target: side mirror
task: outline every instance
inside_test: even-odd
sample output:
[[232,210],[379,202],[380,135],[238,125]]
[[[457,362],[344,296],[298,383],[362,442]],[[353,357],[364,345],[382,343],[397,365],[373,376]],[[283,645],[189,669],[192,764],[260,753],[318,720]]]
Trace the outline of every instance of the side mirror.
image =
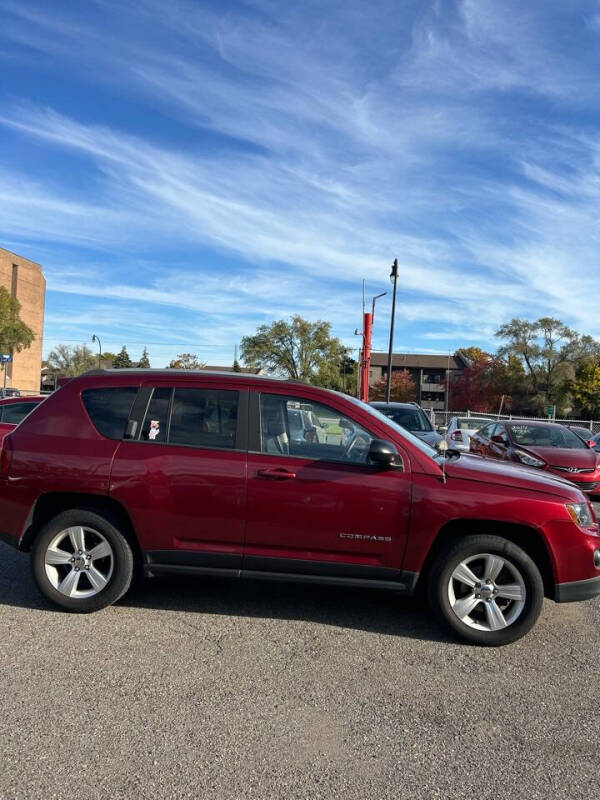
[[588,446],[592,449],[593,449],[596,447],[596,443],[592,440],[591,439],[587,441]]
[[491,441],[497,444],[506,445],[507,443],[506,439],[501,435],[495,435],[491,437]]
[[386,440],[378,439],[373,439],[370,444],[368,455],[368,462],[377,466],[385,468],[390,468],[403,469],[403,464],[402,459],[394,445]]

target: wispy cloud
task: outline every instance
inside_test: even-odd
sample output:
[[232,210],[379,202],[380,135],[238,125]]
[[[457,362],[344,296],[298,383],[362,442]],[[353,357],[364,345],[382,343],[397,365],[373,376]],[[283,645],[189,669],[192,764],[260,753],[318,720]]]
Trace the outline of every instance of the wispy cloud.
[[[48,56],[63,72],[77,65],[89,93],[115,98],[115,108],[72,104],[58,91],[40,107],[31,90],[5,97],[0,121],[15,158],[0,168],[0,235],[46,247],[55,308],[69,296],[138,306],[170,320],[182,311],[189,326],[197,314],[221,337],[238,338],[261,320],[295,312],[330,319],[345,341],[360,321],[360,279],[366,277],[373,292],[385,290],[387,266],[396,254],[401,262],[401,336],[418,349],[422,340],[467,344],[466,335],[491,347],[494,328],[509,317],[553,314],[589,333],[600,335],[589,284],[596,282],[600,180],[597,119],[586,109],[596,92],[598,34],[590,1],[574,0],[577,14],[568,15],[546,2],[498,4],[489,0],[418,4],[381,2],[379,10],[356,4],[318,10],[257,4],[215,9],[194,3],[90,4],[88,11],[17,5],[0,0],[7,16],[6,41]],[[74,166],[63,182],[30,168],[22,149]],[[85,278],[67,273],[77,252]],[[69,248],[69,259],[51,260],[59,247]],[[140,114],[124,113],[122,97]],[[132,337],[143,320],[130,320]],[[565,45],[565,25],[575,46]],[[176,264],[164,263],[174,249]]]

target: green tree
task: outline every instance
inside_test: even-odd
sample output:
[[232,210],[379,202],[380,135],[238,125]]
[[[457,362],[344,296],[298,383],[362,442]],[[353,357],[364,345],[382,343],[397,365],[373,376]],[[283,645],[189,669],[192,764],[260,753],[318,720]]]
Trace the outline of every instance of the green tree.
[[232,370],[234,372],[239,373],[243,370],[242,369],[237,359],[238,358],[235,358],[233,363]]
[[59,344],[49,353],[47,361],[48,366],[57,376],[68,377],[74,377],[84,373],[97,367],[97,355],[86,345],[78,345],[73,347],[63,344]]
[[[417,386],[409,371],[406,369],[392,371],[390,390],[390,402],[408,402],[415,401],[417,396]],[[387,384],[387,377],[384,376],[373,385],[370,390],[370,400],[386,400]]]
[[101,361],[103,368],[114,368],[114,362],[117,356],[116,354],[108,351],[102,353]]
[[319,321],[312,323],[295,314],[289,321],[281,320],[274,322],[270,325],[264,324],[258,327],[255,335],[243,337],[241,344],[241,355],[244,362],[249,366],[263,369],[268,373],[316,384],[331,380],[332,375],[340,377],[340,366],[346,350],[338,339],[331,336],[331,326],[329,322]]
[[21,305],[17,299],[11,296],[5,287],[0,287],[0,354],[11,354],[30,347],[35,337],[33,331],[19,318]]
[[596,419],[600,417],[600,362],[589,361],[580,366],[577,371],[575,379],[571,385],[571,391],[574,402],[582,414],[591,418]]
[[132,362],[128,353],[125,345],[124,344],[121,350],[115,357],[113,362],[113,366],[115,369],[122,368],[132,368]]
[[138,363],[138,368],[150,368],[150,362],[147,347],[144,347],[142,355]]
[[195,370],[204,368],[206,364],[198,359],[197,355],[190,353],[184,353],[176,356],[176,358],[169,363],[168,368],[174,369]]
[[505,342],[499,349],[498,354],[508,359],[518,358],[524,366],[529,384],[529,390],[537,406],[543,405],[548,401],[558,404],[564,403],[578,367],[584,362],[600,355],[600,345],[592,337],[579,334],[559,320],[549,317],[543,317],[534,322],[516,318],[498,329],[496,336]]

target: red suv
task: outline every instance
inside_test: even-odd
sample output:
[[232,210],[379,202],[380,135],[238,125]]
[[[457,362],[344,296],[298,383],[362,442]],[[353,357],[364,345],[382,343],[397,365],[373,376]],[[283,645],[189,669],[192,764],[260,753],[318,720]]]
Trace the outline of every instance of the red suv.
[[[559,602],[585,599],[600,593],[600,541],[598,527],[589,502],[575,486],[563,479],[469,455],[441,455],[376,410],[349,397],[299,383],[233,373],[117,370],[91,373],[71,381],[47,399],[4,439],[0,457],[0,528],[4,540],[31,554],[32,573],[43,594],[65,610],[91,612],[117,601],[129,588],[136,561],[148,577],[168,574],[221,575],[383,588],[410,595],[423,586],[437,614],[464,639],[484,645],[502,645],[523,636],[536,622],[545,595]],[[313,420],[308,437],[290,423],[299,411]]]

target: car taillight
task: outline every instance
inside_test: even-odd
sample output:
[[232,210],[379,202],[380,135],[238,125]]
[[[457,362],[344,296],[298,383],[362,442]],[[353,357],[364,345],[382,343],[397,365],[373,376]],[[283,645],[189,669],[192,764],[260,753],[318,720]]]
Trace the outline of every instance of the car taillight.
[[450,438],[455,441],[462,441],[463,437],[462,436],[462,432],[459,430],[457,430],[452,433]]
[[0,442],[0,478],[4,478],[8,476],[12,459],[12,445],[8,436]]

